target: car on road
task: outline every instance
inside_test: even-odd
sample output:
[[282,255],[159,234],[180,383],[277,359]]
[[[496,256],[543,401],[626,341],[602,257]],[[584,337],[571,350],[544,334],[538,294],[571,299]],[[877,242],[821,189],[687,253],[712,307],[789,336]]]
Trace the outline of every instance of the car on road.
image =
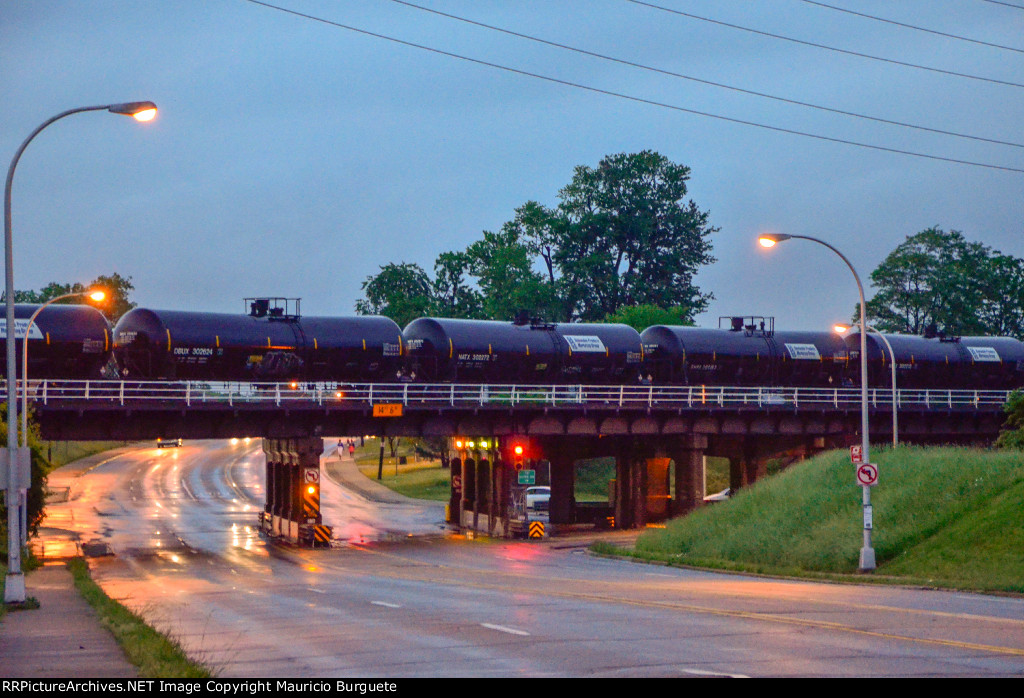
[[526,489],[525,497],[527,509],[538,511],[548,511],[550,498],[550,487],[546,486],[531,486]]
[[178,447],[182,446],[182,438],[172,439],[157,438],[156,444],[158,448],[173,447]]
[[721,491],[704,497],[703,500],[706,503],[711,503],[723,501],[727,501],[731,496],[731,488],[727,488]]

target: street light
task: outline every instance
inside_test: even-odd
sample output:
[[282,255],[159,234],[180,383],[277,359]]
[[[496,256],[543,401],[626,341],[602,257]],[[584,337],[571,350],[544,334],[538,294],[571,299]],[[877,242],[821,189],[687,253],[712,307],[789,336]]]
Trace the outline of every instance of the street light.
[[[867,329],[879,337],[889,351],[891,362],[892,408],[893,434],[893,447],[898,447],[898,407],[896,358],[893,348],[890,343],[884,335],[872,326],[868,325]],[[843,324],[837,324],[832,327],[837,333],[842,334],[851,329],[851,326]]]
[[[860,321],[861,333],[860,337],[861,389],[861,403],[862,456],[864,463],[870,463],[869,450],[869,414],[866,339],[866,302],[862,283],[859,276],[850,261],[837,249],[825,241],[808,236],[781,234],[761,234],[757,240],[764,248],[771,248],[781,242],[791,239],[803,239],[818,243],[828,248],[838,255],[849,268],[853,275],[858,287],[860,303]],[[870,487],[864,484],[862,497],[863,505],[863,544],[860,554],[859,570],[868,571],[875,569],[875,553],[871,544],[872,524],[871,520]]]
[[8,569],[4,596],[7,603],[23,603],[26,597],[24,578],[21,570],[20,519],[14,502],[18,501],[21,486],[30,476],[29,466],[30,458],[27,447],[18,447],[17,396],[12,388],[16,383],[16,339],[14,310],[13,241],[11,215],[11,194],[14,172],[22,154],[31,141],[49,125],[67,116],[82,112],[107,110],[112,113],[131,116],[140,121],[150,121],[156,116],[157,108],[154,103],[146,101],[75,108],[65,111],[49,119],[36,128],[20,146],[13,157],[6,178],[4,207],[5,227],[5,263],[6,353],[7,429],[7,447],[5,451],[7,464],[7,482],[6,499],[8,511]]
[[[93,290],[64,294],[49,300],[37,308],[30,317],[25,328],[25,335],[23,341],[23,358],[21,418],[21,437],[20,446],[29,447],[28,434],[27,402],[28,394],[28,342],[31,330],[36,318],[44,308],[58,301],[70,298],[85,296],[96,302],[103,301],[107,294],[98,288]],[[26,491],[22,489],[19,492],[19,500],[21,531],[20,539],[23,546],[27,542],[27,502]]]

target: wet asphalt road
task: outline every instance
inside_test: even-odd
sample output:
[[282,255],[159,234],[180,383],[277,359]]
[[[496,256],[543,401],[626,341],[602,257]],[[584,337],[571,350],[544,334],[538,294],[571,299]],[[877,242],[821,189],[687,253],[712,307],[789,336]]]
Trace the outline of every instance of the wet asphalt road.
[[177,449],[140,448],[116,457],[77,479],[62,516],[87,541],[114,554],[91,558],[94,577],[110,593],[179,640],[190,653],[223,677],[588,676],[1024,676],[1024,599],[898,588],[785,581],[658,567],[590,556],[580,543],[473,540],[447,533],[441,524],[443,505],[372,502],[325,478],[322,488],[324,521],[333,525],[338,539],[333,549],[309,550],[267,544],[254,529],[263,501],[263,457],[258,439],[253,442],[196,441]]

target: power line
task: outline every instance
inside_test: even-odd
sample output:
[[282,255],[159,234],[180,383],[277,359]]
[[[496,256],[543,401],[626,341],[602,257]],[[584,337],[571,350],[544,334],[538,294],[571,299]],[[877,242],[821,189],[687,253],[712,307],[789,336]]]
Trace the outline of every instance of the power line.
[[402,45],[515,74],[608,96],[733,123],[830,142],[940,161],[1024,174],[1024,169],[1006,166],[970,161],[871,144],[806,132],[705,112],[594,87],[494,63],[415,43],[278,6],[259,0],[244,0],[244,1],[309,20]]
[[958,72],[911,63],[815,43],[772,33],[684,12],[641,0],[624,0],[635,4],[645,6],[653,9],[750,33],[853,56],[951,76],[987,82],[1020,88],[1024,88],[1024,84]]
[[997,44],[943,32],[863,13],[813,0],[799,0],[811,5],[889,24],[944,37],[1024,54],[1024,49]]
[[994,4],[1001,5],[1012,8],[1020,10],[1024,10],[1024,6],[1019,5],[1007,2],[1003,2],[1000,0],[982,0]]
[[887,124],[955,137],[1020,148],[1024,148],[1024,144],[949,131],[882,118],[796,100],[724,84],[642,64],[555,42],[422,6],[403,0],[390,0],[394,3],[476,26],[535,42],[616,63],[656,73],[785,103]]

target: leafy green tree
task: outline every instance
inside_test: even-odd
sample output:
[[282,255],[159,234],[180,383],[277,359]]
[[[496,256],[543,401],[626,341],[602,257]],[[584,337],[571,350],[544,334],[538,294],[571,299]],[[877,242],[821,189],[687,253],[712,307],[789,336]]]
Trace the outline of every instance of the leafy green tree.
[[365,315],[383,315],[390,318],[402,327],[418,317],[429,315],[433,304],[432,283],[425,271],[416,264],[402,263],[382,265],[380,274],[367,277],[361,286],[366,296],[356,302],[356,311]]
[[681,307],[675,307],[666,309],[652,305],[647,304],[636,306],[622,306],[614,313],[610,314],[604,318],[603,322],[627,324],[639,332],[649,327],[656,325],[685,326],[694,324],[688,313],[688,309]]
[[997,447],[1024,450],[1024,393],[1016,389],[1010,396],[1003,409],[1007,416],[1004,428],[996,442]]
[[470,246],[466,251],[471,263],[471,270],[481,291],[483,317],[498,320],[512,320],[520,311],[525,311],[531,315],[550,319],[556,307],[556,291],[538,272],[534,271],[530,247],[523,242],[514,226],[506,224],[499,233],[484,231],[483,238]]
[[[950,334],[965,335],[1001,335],[1024,336],[1022,314],[1024,310],[1024,261],[1000,253],[980,243],[968,241],[960,231],[946,231],[933,227],[906,238],[871,274],[871,282],[878,290],[868,304],[868,315],[879,330],[922,335],[931,325]],[[855,311],[854,320],[859,319],[859,312]]]
[[[134,289],[130,276],[126,278],[115,272],[108,276],[101,275],[89,284],[84,284],[77,282],[64,284],[52,282],[38,291],[15,291],[15,302],[24,303],[41,304],[63,295],[74,293],[81,293],[94,289],[101,289],[108,295],[104,301],[98,303],[88,302],[102,312],[113,325],[122,316],[137,305],[128,298]],[[82,297],[76,297],[57,301],[56,304],[81,304],[87,301]]]
[[[49,464],[44,455],[34,424],[30,417],[29,426],[29,445],[31,452],[31,485],[26,495],[28,532],[30,536],[35,536],[44,517],[45,493]],[[0,546],[6,553],[7,539],[7,515],[6,500],[0,503]],[[7,431],[6,424],[7,406],[4,402],[0,407],[0,447],[7,447]]]
[[690,169],[650,150],[632,154],[620,154],[604,157],[596,168],[577,166],[572,181],[559,192],[560,204],[553,211],[529,204],[518,212],[531,232],[534,249],[547,251],[549,269],[558,269],[562,299],[570,306],[573,319],[598,320],[625,306],[648,305],[685,308],[688,319],[705,309],[713,295],[701,293],[692,280],[701,266],[712,263],[710,236],[718,230],[708,225],[709,213],[700,211],[692,200],[685,200]]
[[468,285],[467,276],[471,273],[472,261],[468,253],[446,252],[438,256],[434,266],[435,276],[432,287],[431,315],[450,318],[470,318],[479,317],[482,309],[482,297],[479,291]]

